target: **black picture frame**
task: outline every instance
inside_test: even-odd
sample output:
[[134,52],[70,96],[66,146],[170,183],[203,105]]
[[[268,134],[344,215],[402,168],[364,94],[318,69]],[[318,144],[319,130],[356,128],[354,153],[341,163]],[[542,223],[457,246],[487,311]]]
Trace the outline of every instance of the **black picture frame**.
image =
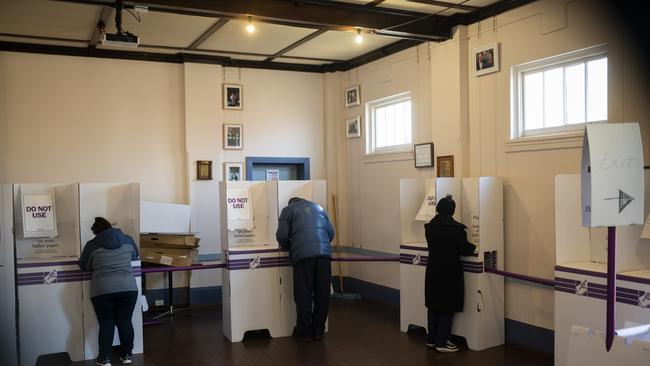
[[416,168],[434,167],[434,144],[431,142],[429,143],[413,144],[414,161],[415,167]]

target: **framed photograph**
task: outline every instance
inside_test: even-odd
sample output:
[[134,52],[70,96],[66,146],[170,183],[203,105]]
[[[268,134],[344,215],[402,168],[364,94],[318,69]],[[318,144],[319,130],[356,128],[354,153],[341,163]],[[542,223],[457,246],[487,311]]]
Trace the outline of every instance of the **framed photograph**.
[[345,94],[345,103],[346,107],[349,107],[356,106],[360,105],[360,85],[356,85],[346,89]]
[[213,179],[212,174],[212,161],[202,160],[197,160],[197,180],[211,180]]
[[437,177],[454,177],[454,158],[453,154],[448,156],[438,156],[436,161],[437,165]]
[[234,150],[243,148],[243,125],[239,124],[224,124],[223,137],[224,135],[224,149],[229,149]]
[[224,165],[224,181],[242,181],[244,176],[243,167],[243,163],[227,162]]
[[233,110],[241,110],[243,107],[243,103],[242,86],[237,84],[223,84],[223,108]]
[[346,120],[346,136],[349,138],[361,137],[361,133],[360,116],[358,116],[351,119]]
[[480,48],[478,48],[473,50],[474,58],[475,76],[477,76],[499,71],[499,43],[493,43]]
[[419,144],[414,144],[414,159],[416,168],[429,167],[433,167],[433,163],[434,149],[433,143],[423,143]]

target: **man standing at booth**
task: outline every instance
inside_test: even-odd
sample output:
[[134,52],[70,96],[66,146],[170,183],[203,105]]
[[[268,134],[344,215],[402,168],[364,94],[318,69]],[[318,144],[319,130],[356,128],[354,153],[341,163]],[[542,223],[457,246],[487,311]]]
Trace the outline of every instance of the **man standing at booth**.
[[293,265],[294,299],[296,304],[297,322],[293,335],[297,340],[308,341],[314,340],[318,341],[323,340],[325,328],[329,307],[329,299],[331,283],[331,248],[330,244],[334,236],[334,231],[327,214],[323,208],[315,203],[299,197],[293,197],[282,211],[279,220],[276,238],[282,248],[290,251],[291,260]]

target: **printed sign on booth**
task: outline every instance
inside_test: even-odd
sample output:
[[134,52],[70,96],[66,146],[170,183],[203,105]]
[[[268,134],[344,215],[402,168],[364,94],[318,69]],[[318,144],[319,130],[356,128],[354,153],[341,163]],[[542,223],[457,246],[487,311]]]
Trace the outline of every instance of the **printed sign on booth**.
[[436,214],[436,187],[434,186],[429,189],[429,190],[415,218],[415,221],[422,222],[429,222]]
[[53,195],[51,193],[47,194],[25,194],[22,196],[23,224],[23,232],[25,238],[32,237],[56,237],[58,234],[56,220],[55,208]]
[[228,220],[228,230],[244,230],[251,231],[254,227],[252,212],[252,204],[249,187],[228,187],[226,197]]

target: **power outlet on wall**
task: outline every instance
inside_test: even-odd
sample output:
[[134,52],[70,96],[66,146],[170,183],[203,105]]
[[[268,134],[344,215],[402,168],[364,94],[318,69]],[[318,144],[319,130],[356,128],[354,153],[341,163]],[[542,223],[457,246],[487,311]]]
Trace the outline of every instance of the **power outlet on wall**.
[[155,306],[163,306],[164,304],[164,300],[160,299],[156,300],[155,301]]

